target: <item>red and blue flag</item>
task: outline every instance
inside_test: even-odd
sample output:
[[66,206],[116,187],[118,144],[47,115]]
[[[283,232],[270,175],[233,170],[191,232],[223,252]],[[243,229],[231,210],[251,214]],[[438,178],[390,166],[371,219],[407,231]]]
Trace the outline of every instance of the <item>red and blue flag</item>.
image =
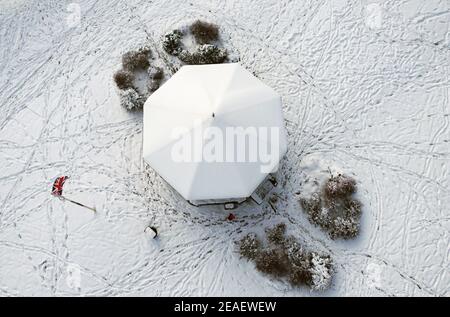
[[67,176],[62,176],[55,179],[57,180],[54,181],[51,194],[55,196],[62,196],[63,190],[63,186],[65,182],[69,177]]

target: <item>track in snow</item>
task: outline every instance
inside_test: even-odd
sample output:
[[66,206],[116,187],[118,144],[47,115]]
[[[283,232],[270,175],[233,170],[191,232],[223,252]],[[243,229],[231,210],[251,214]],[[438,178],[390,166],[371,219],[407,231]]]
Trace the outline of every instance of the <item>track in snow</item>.
[[[450,181],[449,31],[450,9],[446,1],[404,1],[388,2],[380,7],[382,23],[374,28],[368,21],[365,12],[368,3],[321,1],[193,1],[182,4],[178,1],[100,1],[79,1],[81,21],[70,28],[68,5],[59,1],[44,1],[4,6],[0,14],[0,106],[3,114],[0,122],[0,295],[270,295],[311,295],[307,289],[294,289],[285,284],[260,275],[251,264],[239,259],[233,241],[245,233],[282,220],[289,222],[291,230],[309,244],[330,252],[337,263],[338,273],[332,289],[324,294],[347,295],[449,295],[450,275],[448,268]],[[269,209],[249,206],[238,212],[238,222],[224,222],[226,213],[220,210],[196,209],[183,202],[152,173],[145,178],[141,157],[142,122],[140,113],[128,113],[120,108],[111,75],[119,66],[121,53],[150,39],[158,44],[162,35],[174,26],[198,18],[214,21],[222,27],[227,43],[240,52],[242,64],[282,94],[290,145],[280,176],[285,189],[276,214]],[[300,163],[313,156],[322,158],[357,176],[361,199],[365,205],[361,237],[352,242],[331,241],[318,229],[310,225],[295,199],[302,176]],[[96,204],[98,215],[54,199],[49,194],[50,183],[59,174],[72,175],[66,190],[73,197]],[[142,230],[150,221],[160,227],[160,242],[147,241]],[[80,272],[80,287],[69,287],[68,270],[71,266]]]

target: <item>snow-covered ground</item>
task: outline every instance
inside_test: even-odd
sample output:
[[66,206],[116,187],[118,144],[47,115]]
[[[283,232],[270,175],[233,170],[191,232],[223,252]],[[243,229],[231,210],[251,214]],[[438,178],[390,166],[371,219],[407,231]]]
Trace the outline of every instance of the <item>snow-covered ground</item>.
[[[369,295],[450,296],[450,161],[449,27],[450,4],[447,0],[357,1],[206,0],[126,1],[2,1],[0,8],[0,295],[169,295],[262,295],[266,296]],[[175,26],[191,22],[199,17],[219,24],[227,45],[240,52],[242,64],[282,94],[290,147],[279,176],[283,187],[276,214],[269,208],[248,205],[237,211],[237,221],[225,222],[226,213],[217,208],[193,208],[174,193],[153,173],[145,177],[141,156],[142,132],[142,112],[129,113],[120,107],[111,74],[120,67],[121,53],[142,43],[159,43],[161,36]],[[233,241],[246,233],[283,220],[287,222],[289,231],[307,243],[330,253],[336,264],[337,273],[331,289],[323,293],[311,293],[305,288],[295,288],[257,273],[252,264],[240,259]],[[334,241],[309,223],[295,196],[306,178],[329,165],[353,175],[358,181],[358,197],[365,205],[360,237],[353,241]],[[97,214],[50,196],[51,182],[58,175],[70,175],[66,195],[97,207]],[[149,240],[142,230],[150,223],[156,224],[160,232],[160,241]]]

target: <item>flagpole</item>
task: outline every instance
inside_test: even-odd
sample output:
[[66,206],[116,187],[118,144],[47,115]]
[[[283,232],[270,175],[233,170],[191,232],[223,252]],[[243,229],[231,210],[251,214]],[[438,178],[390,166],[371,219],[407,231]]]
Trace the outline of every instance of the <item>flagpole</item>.
[[75,201],[61,195],[62,196],[58,196],[61,197],[63,199],[73,203],[74,204],[75,204],[82,207],[92,210],[94,212],[96,212],[96,209],[92,207],[87,206]]

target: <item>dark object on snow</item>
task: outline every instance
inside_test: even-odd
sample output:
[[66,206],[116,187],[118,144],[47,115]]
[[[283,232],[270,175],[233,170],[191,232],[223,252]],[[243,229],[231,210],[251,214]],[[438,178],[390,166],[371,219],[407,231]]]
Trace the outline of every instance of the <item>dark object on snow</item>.
[[148,230],[152,231],[152,233],[153,237],[151,238],[155,239],[158,235],[158,233],[156,227],[152,226],[147,226],[149,227],[146,227],[144,231],[146,233],[150,231]]
[[207,44],[218,40],[219,34],[219,29],[217,25],[210,23],[198,20],[190,26],[190,30],[198,44]]
[[227,220],[232,221],[236,218],[234,214],[232,213],[231,213],[227,216]]
[[121,69],[114,74],[114,80],[116,84],[119,89],[125,90],[129,88],[133,88],[133,83],[134,77],[133,73],[127,70],[125,70]]
[[269,177],[269,179],[270,183],[274,186],[272,187],[277,187],[278,185],[278,183],[275,177],[273,176]]

